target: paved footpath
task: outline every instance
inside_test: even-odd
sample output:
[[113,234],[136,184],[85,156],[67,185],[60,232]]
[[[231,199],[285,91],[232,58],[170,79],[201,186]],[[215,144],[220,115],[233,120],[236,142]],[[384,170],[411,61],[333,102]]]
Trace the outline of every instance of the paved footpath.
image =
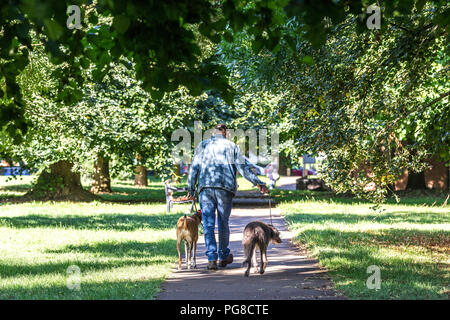
[[200,235],[197,252],[197,269],[187,270],[184,263],[182,270],[178,271],[175,265],[172,273],[163,284],[158,299],[164,300],[171,299],[207,300],[216,299],[232,300],[279,299],[346,299],[342,295],[333,289],[333,285],[325,270],[319,267],[316,260],[309,257],[303,252],[292,244],[291,239],[292,235],[287,229],[284,219],[279,214],[279,210],[272,208],[273,223],[281,233],[283,243],[279,245],[270,244],[268,251],[268,264],[265,274],[261,275],[251,273],[248,278],[244,277],[244,270],[241,266],[243,260],[242,233],[247,223],[256,220],[270,223],[268,206],[244,207],[233,209],[230,219],[230,249],[234,256],[234,262],[226,267],[215,271],[206,270],[207,262],[205,254],[204,237]]

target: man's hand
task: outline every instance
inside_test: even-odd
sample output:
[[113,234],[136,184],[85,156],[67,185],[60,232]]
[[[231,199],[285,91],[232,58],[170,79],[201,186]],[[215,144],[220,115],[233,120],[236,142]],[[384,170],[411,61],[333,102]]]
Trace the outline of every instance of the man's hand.
[[259,184],[257,186],[260,191],[260,192],[264,194],[265,193],[269,193],[269,191],[267,187],[265,186],[267,185],[263,185]]

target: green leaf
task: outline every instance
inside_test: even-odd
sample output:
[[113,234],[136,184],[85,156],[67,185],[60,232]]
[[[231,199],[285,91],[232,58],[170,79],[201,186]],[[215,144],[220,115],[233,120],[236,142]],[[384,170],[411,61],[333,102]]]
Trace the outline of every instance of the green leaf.
[[91,24],[96,25],[98,24],[98,16],[95,14],[91,14],[88,19],[88,20]]
[[52,19],[46,19],[45,18],[44,23],[47,29],[48,36],[53,40],[57,40],[61,37],[63,33],[63,29],[59,23]]
[[302,63],[305,63],[311,65],[315,64],[315,63],[314,59],[310,56],[308,55],[306,55],[302,57],[302,60],[301,58]]
[[114,17],[113,26],[114,30],[121,34],[125,33],[128,29],[130,25],[130,20],[127,16],[123,15],[119,15]]

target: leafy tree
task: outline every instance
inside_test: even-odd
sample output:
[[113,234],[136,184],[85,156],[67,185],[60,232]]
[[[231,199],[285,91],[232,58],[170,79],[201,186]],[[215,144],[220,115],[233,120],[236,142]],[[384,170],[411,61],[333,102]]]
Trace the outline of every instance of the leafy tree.
[[[329,162],[324,177],[339,191],[349,190],[362,194],[370,182],[378,186],[374,198],[381,199],[396,176],[405,168],[417,169],[432,152],[447,160],[448,151],[448,68],[448,27],[449,7],[446,1],[379,1],[383,15],[382,30],[368,32],[365,26],[367,1],[289,1],[285,0],[253,1],[236,0],[212,1],[205,0],[145,3],[100,0],[90,2],[74,1],[82,7],[82,30],[65,28],[68,2],[51,0],[43,4],[38,1],[10,0],[1,6],[0,87],[0,136],[9,146],[1,145],[0,153],[10,148],[10,137],[16,140],[25,132],[27,141],[21,154],[25,158],[50,165],[62,159],[76,159],[81,156],[80,150],[106,158],[113,154],[128,159],[141,155],[142,161],[164,172],[171,145],[167,138],[171,129],[187,124],[187,117],[209,119],[223,111],[238,125],[279,126],[286,139],[285,149],[295,157],[306,152],[327,152]],[[128,87],[113,77],[121,67],[130,68],[130,73],[151,96],[138,92],[137,96],[152,100],[142,108],[129,106],[132,96],[115,96],[115,84],[123,88]],[[24,75],[34,68],[30,62],[36,49],[50,54],[39,82],[34,80]],[[113,127],[112,133],[130,130],[123,145],[106,132]],[[95,86],[92,102],[82,99],[90,85]],[[110,114],[119,113],[117,121],[101,120],[103,112]],[[204,42],[221,43],[222,50],[216,53]],[[232,70],[232,85],[238,89],[236,99],[227,79]],[[104,108],[104,102],[109,99],[122,102]],[[140,120],[148,124],[135,126]]]
[[[41,175],[29,196],[46,199],[72,198],[78,200],[94,198],[82,189],[79,174],[82,164],[88,159],[95,159],[92,192],[110,192],[109,162],[113,160],[113,172],[126,169],[130,172],[137,155],[141,155],[140,164],[150,166],[157,171],[162,171],[170,164],[170,133],[186,120],[180,113],[182,99],[194,99],[181,91],[170,95],[174,99],[179,99],[174,107],[171,100],[153,101],[148,93],[142,89],[134,74],[133,68],[119,64],[100,82],[94,82],[90,69],[85,72],[84,85],[80,87],[84,97],[77,104],[69,106],[64,105],[54,98],[56,85],[48,75],[52,70],[52,66],[46,57],[36,52],[32,62],[20,79],[20,83],[24,89],[24,100],[28,102],[25,114],[27,121],[32,121],[35,125],[28,131],[22,144],[15,146],[11,152],[18,158],[26,160],[28,166],[44,169]],[[69,179],[63,176],[71,177],[71,173],[77,176]],[[71,186],[67,185],[70,181],[76,181]]]
[[[349,14],[344,22],[329,27],[327,39],[323,46],[316,48],[295,32],[305,25],[296,19],[291,19],[281,32],[285,35],[276,53],[264,51],[255,57],[249,49],[251,39],[243,33],[234,44],[225,46],[227,60],[238,74],[243,86],[258,95],[262,92],[269,92],[282,100],[273,111],[271,119],[265,119],[269,123],[273,121],[280,127],[284,150],[295,160],[305,153],[327,153],[327,161],[321,176],[338,192],[350,191],[373,200],[381,201],[405,168],[415,171],[422,170],[431,156],[438,155],[444,162],[449,160],[449,138],[448,34],[445,28],[440,28],[438,23],[449,7],[439,3],[422,6],[418,2],[412,11],[407,14],[384,18],[382,29],[374,32],[358,33],[358,18]],[[292,44],[288,42],[289,37],[296,38]]]
[[[93,1],[69,1],[51,0],[44,2],[33,0],[9,0],[1,4],[0,25],[1,42],[0,49],[0,66],[1,96],[6,95],[1,104],[0,125],[16,140],[28,129],[24,116],[25,105],[17,78],[29,63],[30,53],[33,49],[31,33],[35,33],[51,59],[58,67],[52,75],[58,82],[59,89],[56,98],[66,104],[75,104],[82,96],[79,86],[83,81],[82,70],[93,64],[95,80],[100,80],[109,72],[111,62],[117,62],[124,56],[132,61],[138,79],[142,80],[144,88],[153,94],[154,99],[162,97],[162,93],[175,90],[182,84],[194,95],[199,95],[205,89],[217,89],[228,103],[232,101],[233,91],[227,80],[228,70],[218,63],[216,57],[202,58],[199,38],[193,30],[197,27],[200,34],[216,44],[223,38],[232,41],[233,33],[245,28],[252,37],[252,48],[257,51],[265,48],[275,53],[279,48],[280,39],[284,38],[290,45],[294,45],[293,36],[281,33],[287,17],[294,17],[301,22],[295,30],[296,34],[301,34],[315,45],[324,43],[330,22],[335,25],[345,20],[347,13],[361,16],[358,22],[360,31],[364,28],[365,9],[369,4],[368,0],[349,1],[317,0],[313,1],[281,0],[227,0],[221,1],[199,0],[142,2],[101,0]],[[387,17],[398,15],[407,16],[415,9],[421,11],[425,4],[432,2],[438,9],[433,17],[433,25],[440,30],[446,29],[448,34],[448,8],[445,1],[397,0],[393,1],[379,1],[384,7],[383,15]],[[80,5],[82,14],[82,26],[80,30],[66,28],[67,12],[68,5]]]

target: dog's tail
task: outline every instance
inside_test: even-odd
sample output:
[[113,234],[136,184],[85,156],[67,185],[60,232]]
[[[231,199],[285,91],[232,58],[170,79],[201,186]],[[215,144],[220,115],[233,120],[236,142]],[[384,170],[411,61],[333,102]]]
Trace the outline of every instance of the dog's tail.
[[184,216],[183,229],[186,230],[187,230],[187,218],[186,213]]

